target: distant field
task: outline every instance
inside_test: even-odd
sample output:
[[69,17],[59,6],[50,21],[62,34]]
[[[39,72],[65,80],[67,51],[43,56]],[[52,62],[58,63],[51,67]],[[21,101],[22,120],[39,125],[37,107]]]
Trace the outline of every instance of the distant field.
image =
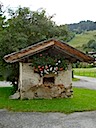
[[82,50],[82,48],[81,48],[83,44],[86,44],[89,40],[94,39],[96,40],[96,30],[92,31],[85,32],[81,34],[76,34],[76,36],[69,42],[69,46],[70,45],[74,47]]
[[76,68],[72,69],[74,70],[74,75],[85,76],[91,77],[95,77],[96,79],[96,68]]

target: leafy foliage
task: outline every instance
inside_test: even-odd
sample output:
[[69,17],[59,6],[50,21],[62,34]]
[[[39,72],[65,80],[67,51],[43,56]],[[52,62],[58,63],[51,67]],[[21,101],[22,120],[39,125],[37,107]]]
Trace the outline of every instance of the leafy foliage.
[[68,66],[68,64],[64,58],[65,57],[61,57],[58,53],[58,55],[54,55],[53,57],[48,54],[49,53],[46,53],[42,54],[38,55],[40,54],[38,54],[32,57],[32,66],[34,67],[34,71],[35,70],[41,75],[39,76],[43,76],[43,75],[52,73],[53,74],[58,74],[58,71],[65,70],[67,70]]
[[[3,78],[13,82],[14,84],[15,82],[14,77],[17,81],[18,75],[18,64],[6,64],[4,60],[3,59],[4,55],[21,50],[21,49],[38,42],[39,41],[40,41],[51,38],[55,38],[60,39],[60,38],[65,41],[69,40],[72,34],[69,31],[66,25],[61,26],[57,26],[52,20],[52,16],[46,16],[46,10],[32,11],[30,9],[25,7],[23,8],[19,7],[16,11],[9,9],[8,12],[10,16],[10,20],[9,18],[8,21],[4,15],[4,12],[1,11],[0,16],[0,72]],[[2,11],[2,8],[1,9]]]
[[89,40],[87,44],[83,45],[84,49],[86,49],[86,51],[94,51],[95,53],[96,49],[96,41],[94,40]]

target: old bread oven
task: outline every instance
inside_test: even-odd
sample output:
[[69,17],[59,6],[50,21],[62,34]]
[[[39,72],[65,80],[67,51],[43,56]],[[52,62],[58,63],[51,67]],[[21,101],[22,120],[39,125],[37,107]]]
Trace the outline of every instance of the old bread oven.
[[4,57],[5,61],[11,63],[19,62],[19,79],[18,90],[13,96],[13,97],[16,95],[17,98],[25,99],[25,98],[29,99],[38,98],[54,98],[58,97],[65,98],[70,97],[73,95],[72,86],[72,63],[79,61],[84,62],[92,62],[93,60],[93,58],[81,52],[65,43],[54,39],[49,39],[51,40],[44,41],[28,47],[18,52],[12,53]]

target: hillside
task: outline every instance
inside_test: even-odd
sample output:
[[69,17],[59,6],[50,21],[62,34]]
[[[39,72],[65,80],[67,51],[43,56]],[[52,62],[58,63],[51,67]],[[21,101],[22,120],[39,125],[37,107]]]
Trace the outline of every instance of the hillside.
[[69,30],[70,30],[78,34],[79,34],[85,31],[91,31],[96,30],[96,22],[95,22],[88,20],[86,21],[81,21],[78,23],[68,24]]
[[86,44],[91,40],[96,40],[96,30],[92,31],[87,31],[80,34],[76,34],[74,38],[69,42],[67,43],[70,45],[82,51],[85,51],[83,49],[83,45]]

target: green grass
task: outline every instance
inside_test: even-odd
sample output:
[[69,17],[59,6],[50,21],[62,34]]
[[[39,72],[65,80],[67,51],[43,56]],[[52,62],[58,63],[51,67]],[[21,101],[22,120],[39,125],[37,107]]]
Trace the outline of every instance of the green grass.
[[73,77],[75,78],[72,78],[72,81],[79,81],[81,79],[77,78]]
[[76,34],[76,35],[68,44],[72,46],[81,50],[82,50],[82,46],[83,44],[87,44],[89,40],[94,39],[96,40],[96,30],[92,31],[85,32],[81,34]]
[[64,98],[60,99],[42,99],[26,100],[11,100],[8,98],[12,91],[12,88],[10,87],[1,87],[0,90],[0,109],[7,109],[11,111],[23,111],[21,112],[25,111],[30,112],[28,111],[35,112],[61,112],[68,113],[80,111],[87,111],[96,110],[96,91],[94,90],[93,90],[74,88],[74,96],[73,98],[69,98],[65,99]]
[[96,78],[96,68],[75,68],[73,69],[74,71],[74,75],[85,76],[92,77]]

